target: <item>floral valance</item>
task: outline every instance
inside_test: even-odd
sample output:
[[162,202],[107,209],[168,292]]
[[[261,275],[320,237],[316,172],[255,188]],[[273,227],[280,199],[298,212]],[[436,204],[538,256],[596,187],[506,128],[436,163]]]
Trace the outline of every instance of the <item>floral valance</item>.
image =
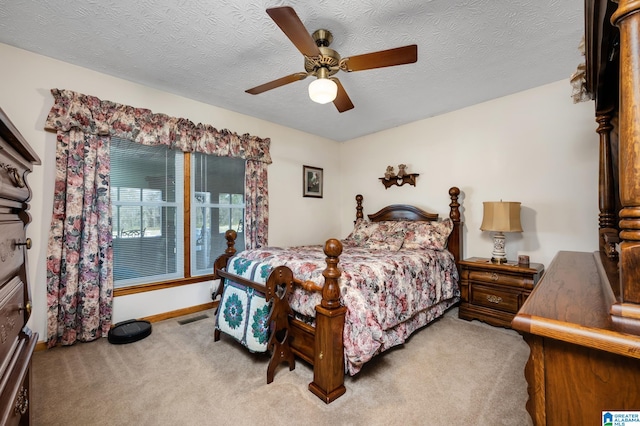
[[269,138],[261,138],[247,134],[239,135],[226,129],[218,130],[211,126],[201,123],[195,124],[188,119],[171,117],[160,113],[154,113],[147,109],[123,105],[67,90],[51,89],[55,101],[47,118],[45,129],[55,131],[68,131],[72,128],[77,128],[87,134],[109,135],[146,145],[165,145],[171,148],[187,152],[197,152],[212,155],[239,158],[271,164]]

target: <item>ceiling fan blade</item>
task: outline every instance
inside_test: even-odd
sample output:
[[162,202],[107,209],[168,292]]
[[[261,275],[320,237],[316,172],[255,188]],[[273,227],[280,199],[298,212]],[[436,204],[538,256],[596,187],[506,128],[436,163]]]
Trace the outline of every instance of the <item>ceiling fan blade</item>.
[[280,87],[287,84],[305,79],[309,75],[303,71],[298,73],[292,74],[272,81],[255,87],[247,90],[244,92],[255,95],[259,94],[272,89]]
[[285,7],[269,8],[266,11],[272,19],[280,28],[302,54],[308,57],[316,57],[321,55],[320,50],[300,19],[292,7]]
[[341,62],[341,69],[348,71],[359,71],[372,69],[399,65],[413,63],[417,62],[417,44],[402,47],[380,51],[344,58]]
[[331,78],[337,85],[338,89],[336,98],[333,102],[336,107],[340,113],[347,111],[354,108],[353,104],[341,83],[337,78]]

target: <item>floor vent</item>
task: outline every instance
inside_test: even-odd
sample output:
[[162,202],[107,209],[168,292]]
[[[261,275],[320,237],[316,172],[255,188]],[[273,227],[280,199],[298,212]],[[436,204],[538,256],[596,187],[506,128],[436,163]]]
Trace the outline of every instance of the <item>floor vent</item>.
[[181,320],[177,321],[180,325],[184,325],[187,324],[201,320],[208,318],[208,315],[203,315],[200,315],[186,319]]

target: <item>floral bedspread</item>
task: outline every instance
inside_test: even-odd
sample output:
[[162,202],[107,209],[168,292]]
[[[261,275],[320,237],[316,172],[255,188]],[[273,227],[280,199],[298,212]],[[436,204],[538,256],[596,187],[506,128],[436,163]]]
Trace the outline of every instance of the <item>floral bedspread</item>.
[[[446,250],[442,251],[420,249],[391,251],[367,249],[345,245],[338,266],[342,272],[340,279],[341,301],[347,308],[344,332],[345,360],[347,373],[355,375],[367,361],[377,354],[393,346],[402,344],[415,330],[441,315],[449,307],[459,300],[458,273],[452,254]],[[320,284],[324,282],[322,273],[326,267],[325,256],[321,245],[283,248],[271,247],[245,251],[235,256],[262,262],[264,266],[274,267],[285,265],[293,271],[295,277],[301,280],[310,280]],[[308,317],[315,317],[315,308],[321,301],[321,294],[308,292],[296,286],[289,304],[294,311]]]

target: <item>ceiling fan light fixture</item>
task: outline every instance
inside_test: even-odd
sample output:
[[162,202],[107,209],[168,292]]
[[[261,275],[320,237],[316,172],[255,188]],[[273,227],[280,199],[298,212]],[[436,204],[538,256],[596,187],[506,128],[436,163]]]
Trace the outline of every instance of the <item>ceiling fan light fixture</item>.
[[311,82],[308,88],[310,98],[313,101],[320,104],[325,104],[334,101],[337,95],[338,88],[336,83],[331,79],[319,77],[319,78]]
[[329,47],[334,37],[328,29],[318,29],[311,36],[294,9],[289,6],[267,8],[267,13],[304,57],[304,72],[295,73],[246,90],[248,94],[256,95],[312,76],[318,78],[308,86],[309,96],[314,102],[322,104],[333,102],[336,108],[340,113],[353,109],[353,104],[339,79],[332,76],[340,71],[348,72],[369,70],[413,63],[417,62],[417,48],[416,44],[362,54],[343,58],[339,53]]

